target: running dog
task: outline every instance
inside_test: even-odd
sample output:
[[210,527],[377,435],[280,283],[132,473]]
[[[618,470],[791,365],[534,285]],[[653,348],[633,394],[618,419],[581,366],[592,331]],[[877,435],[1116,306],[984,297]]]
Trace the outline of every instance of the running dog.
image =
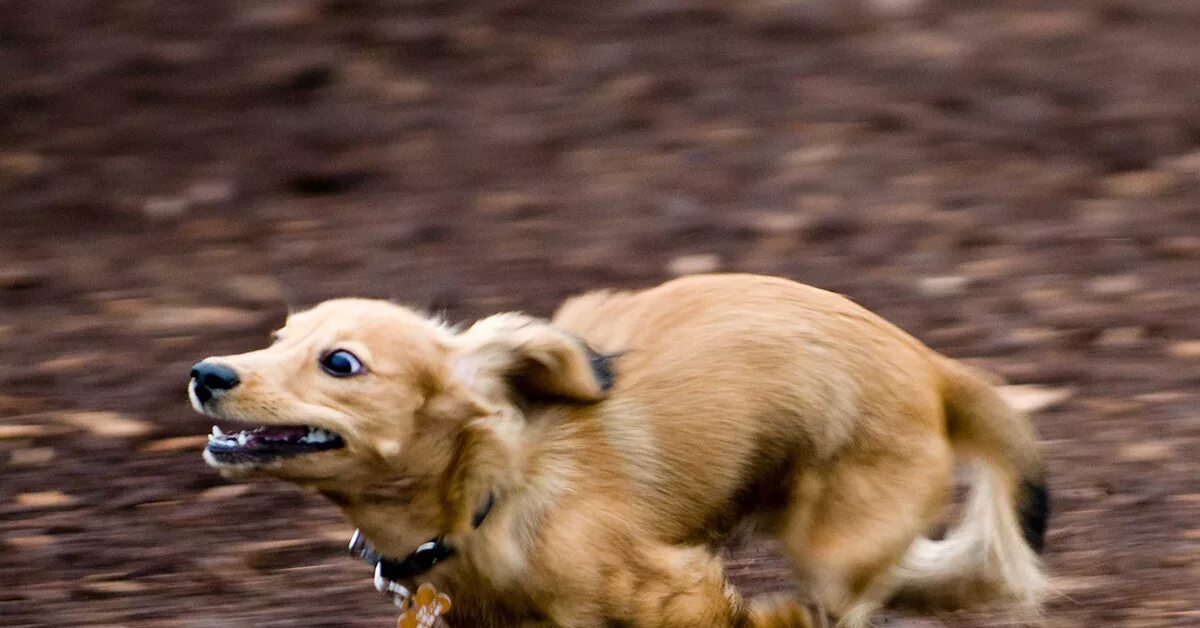
[[[1003,402],[989,378],[944,356],[842,296],[778,278],[747,275],[700,275],[639,292],[593,292],[566,301],[550,320],[511,313],[494,315],[462,331],[390,302],[340,298],[291,315],[268,348],[204,360],[192,369],[189,393],[195,409],[218,420],[203,458],[227,477],[271,476],[318,491],[341,509],[379,559],[380,577],[400,592],[426,581],[454,598],[448,621],[456,626],[804,627],[832,618],[843,628],[862,628],[889,601],[943,608],[991,602],[1035,609],[1047,586],[1039,561],[1048,512],[1043,463],[1030,421]],[[777,539],[794,567],[799,595],[745,600],[726,579],[718,553],[723,540],[742,523]],[[957,460],[973,460],[977,473],[960,522],[938,541],[926,537],[949,500]],[[236,433],[226,422],[260,426]]]

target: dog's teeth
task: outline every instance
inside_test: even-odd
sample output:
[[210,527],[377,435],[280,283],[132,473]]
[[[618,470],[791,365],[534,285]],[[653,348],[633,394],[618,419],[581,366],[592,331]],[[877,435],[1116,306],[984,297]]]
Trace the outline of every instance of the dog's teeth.
[[237,441],[239,445],[244,446],[248,440],[248,438],[245,432],[240,432],[237,436]]
[[321,428],[310,427],[308,432],[301,440],[306,443],[324,443],[331,440],[332,436],[329,432]]
[[211,436],[216,437],[220,437],[225,436],[223,432],[217,425],[213,425],[212,429]]

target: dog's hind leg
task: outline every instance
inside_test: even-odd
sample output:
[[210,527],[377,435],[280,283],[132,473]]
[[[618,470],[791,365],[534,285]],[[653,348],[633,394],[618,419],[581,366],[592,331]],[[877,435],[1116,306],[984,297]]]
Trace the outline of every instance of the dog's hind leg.
[[870,625],[870,617],[890,599],[896,584],[891,573],[915,538],[924,533],[944,503],[952,475],[952,456],[948,443],[937,434],[921,437],[909,434],[902,442],[899,438],[889,449],[872,451],[867,455],[839,460],[827,473],[807,475],[798,484],[794,501],[777,530],[784,549],[796,567],[801,586],[836,619],[838,628],[862,628]]

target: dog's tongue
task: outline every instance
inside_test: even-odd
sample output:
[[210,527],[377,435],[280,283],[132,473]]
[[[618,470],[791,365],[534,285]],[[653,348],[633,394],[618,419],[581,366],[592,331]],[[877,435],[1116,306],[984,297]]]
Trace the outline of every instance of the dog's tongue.
[[253,432],[253,436],[269,440],[299,441],[308,434],[309,428],[302,426],[265,426]]

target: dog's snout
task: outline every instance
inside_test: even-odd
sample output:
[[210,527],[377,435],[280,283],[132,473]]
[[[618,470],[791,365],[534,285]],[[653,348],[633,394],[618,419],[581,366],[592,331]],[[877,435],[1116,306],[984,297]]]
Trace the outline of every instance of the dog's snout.
[[239,384],[240,380],[236,372],[228,367],[205,361],[193,365],[191,376],[194,382],[193,386],[195,394],[201,403],[208,401],[215,391],[224,391],[232,389]]

